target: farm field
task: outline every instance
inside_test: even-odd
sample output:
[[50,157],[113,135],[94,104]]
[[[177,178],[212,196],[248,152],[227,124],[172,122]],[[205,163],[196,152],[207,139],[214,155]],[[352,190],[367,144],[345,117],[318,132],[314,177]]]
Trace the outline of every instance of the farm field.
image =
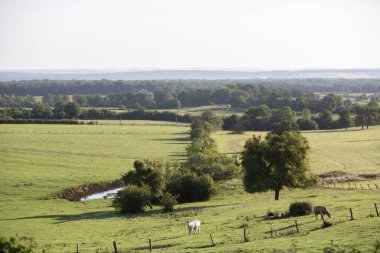
[[[210,105],[208,106],[190,107],[186,107],[180,108],[179,113],[179,114],[183,115],[188,114],[194,116],[198,116],[202,114],[203,112],[207,111],[211,111],[215,113],[215,115],[217,115],[221,117],[227,117],[233,114],[235,114],[241,116],[248,110],[245,108],[230,108],[225,106],[227,105]],[[156,110],[161,112],[166,111],[175,113],[178,111],[175,109],[163,109],[161,110]]]
[[[74,252],[77,241],[81,252],[113,252],[112,242],[117,241],[120,252],[148,252],[148,239],[152,240],[153,252],[273,252],[273,248],[279,252],[297,249],[297,252],[321,252],[322,248],[331,245],[332,240],[338,245],[355,247],[365,252],[370,252],[376,240],[380,240],[380,218],[375,217],[374,202],[380,203],[380,190],[346,190],[322,188],[285,190],[280,192],[280,201],[274,202],[273,192],[254,194],[245,193],[239,179],[223,183],[218,195],[210,201],[177,205],[174,214],[161,214],[158,206],[142,215],[122,216],[115,212],[110,199],[76,202],[49,198],[51,194],[68,187],[94,182],[113,180],[129,169],[133,160],[146,158],[169,160],[184,158],[185,147],[189,143],[187,126],[151,125],[139,125],[0,125],[0,236],[33,236],[38,244],[38,249],[47,252]],[[304,133],[312,145],[311,164],[313,172],[320,173],[336,170],[341,170],[351,173],[380,173],[380,127],[373,127],[365,131],[319,131]],[[294,224],[294,218],[271,221],[262,218],[269,211],[284,213],[292,201],[307,200],[316,205],[321,204],[328,206],[333,215],[332,220],[333,226],[325,229],[320,228],[321,222],[311,215],[297,218],[300,228],[300,234],[294,234],[294,228],[285,229]],[[243,135],[232,135],[225,132],[213,134],[221,151],[228,153],[239,152],[246,139],[252,136],[253,132],[248,132]],[[184,221],[198,217],[203,223],[201,233],[189,238]],[[250,242],[243,243],[243,230],[246,226]],[[272,222],[278,234],[272,239],[269,232]],[[355,220],[350,221],[349,207],[353,209]],[[210,247],[210,233],[213,237],[216,247]]]

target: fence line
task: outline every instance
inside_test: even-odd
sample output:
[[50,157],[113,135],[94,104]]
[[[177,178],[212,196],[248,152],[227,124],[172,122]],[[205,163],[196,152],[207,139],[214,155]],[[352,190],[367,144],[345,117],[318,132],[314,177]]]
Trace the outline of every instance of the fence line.
[[[292,224],[288,226],[276,229],[275,228],[273,223],[270,223],[271,226],[269,231],[265,232],[270,234],[272,239],[273,238],[284,236],[287,236],[296,233],[300,233],[300,231],[299,227],[310,222],[302,223],[298,223],[298,221],[294,219],[294,224]],[[152,243],[156,241],[154,241],[149,238],[148,241],[148,246],[138,247],[140,249],[147,249],[151,252],[152,252],[154,248]],[[322,222],[321,229],[331,226],[331,223],[327,222],[325,219],[323,214],[321,214],[321,218]],[[249,242],[250,240],[247,235],[247,228],[243,228],[243,241],[239,240],[239,242]],[[207,247],[213,247],[217,246],[212,236],[212,233],[208,233],[211,243],[211,245]],[[350,221],[355,220],[353,214],[353,210],[352,208],[348,208],[350,215],[350,219],[346,221]],[[118,253],[117,243],[113,240],[114,253]],[[380,217],[379,212],[377,207],[377,203],[374,203],[376,214],[377,217]],[[287,230],[287,234],[280,233],[276,233],[279,231],[284,231],[282,230]],[[77,242],[76,245],[76,252],[79,253],[79,247]],[[294,228],[297,230],[290,231],[288,230],[292,228]],[[159,248],[163,245],[157,245],[156,248]],[[342,223],[341,219],[337,224]],[[163,241],[160,239],[155,242]],[[268,239],[265,236],[264,239]],[[306,231],[304,232],[308,232],[310,231]],[[177,238],[179,237],[174,237]],[[175,238],[170,238],[173,239]]]
[[[335,184],[337,183],[323,183],[318,185],[318,187],[325,188],[331,188],[339,190],[378,190],[379,188],[379,184],[377,183],[364,183],[367,181],[362,181],[363,183],[360,183],[347,182],[345,185],[344,182],[342,182],[340,183],[341,187],[339,187]],[[354,185],[352,187],[351,183]],[[360,187],[360,188],[357,186],[358,184]],[[360,182],[362,182],[361,181],[357,181]],[[347,185],[347,187],[344,186]],[[370,186],[373,185],[372,187]]]

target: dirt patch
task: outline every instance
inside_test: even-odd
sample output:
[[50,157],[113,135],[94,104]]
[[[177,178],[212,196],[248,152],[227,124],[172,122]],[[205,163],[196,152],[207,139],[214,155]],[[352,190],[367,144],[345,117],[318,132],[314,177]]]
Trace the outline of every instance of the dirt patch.
[[357,175],[340,171],[333,171],[322,174],[318,176],[323,179],[326,183],[343,182],[359,181],[368,180],[375,180],[380,178],[380,173],[374,174],[359,174]]
[[60,192],[54,194],[53,196],[57,198],[70,200],[71,201],[78,201],[82,198],[93,194],[102,192],[122,187],[123,183],[121,180],[116,180],[114,181],[108,182],[94,183],[66,189]]
[[236,153],[240,152],[242,147],[240,146],[239,141],[240,140],[230,140],[229,142],[228,140],[227,146],[228,152],[235,153]]

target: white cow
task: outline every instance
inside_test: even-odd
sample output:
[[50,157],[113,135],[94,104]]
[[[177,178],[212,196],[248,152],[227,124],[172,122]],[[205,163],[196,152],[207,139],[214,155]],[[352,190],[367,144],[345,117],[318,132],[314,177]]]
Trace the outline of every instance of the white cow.
[[188,227],[189,235],[191,235],[194,231],[194,233],[198,233],[200,232],[201,222],[198,220],[194,220],[192,221],[188,221],[184,222],[186,223]]

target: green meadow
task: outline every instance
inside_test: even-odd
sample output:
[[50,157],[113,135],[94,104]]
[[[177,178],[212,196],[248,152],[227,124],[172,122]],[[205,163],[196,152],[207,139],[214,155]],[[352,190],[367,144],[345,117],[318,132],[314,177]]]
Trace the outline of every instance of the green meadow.
[[[120,252],[149,252],[147,240],[152,239],[153,252],[321,252],[323,248],[335,244],[344,247],[353,247],[370,253],[375,242],[380,239],[380,218],[375,215],[374,202],[380,206],[380,191],[374,188],[362,190],[335,189],[318,187],[309,189],[286,189],[280,192],[280,200],[275,202],[273,192],[250,194],[245,193],[239,179],[222,183],[219,192],[211,201],[177,205],[172,214],[162,214],[159,206],[140,215],[123,216],[114,211],[110,199],[75,202],[51,198],[52,194],[66,188],[88,183],[118,179],[121,174],[130,169],[134,159],[144,159],[179,160],[184,159],[185,149],[189,142],[189,128],[185,125],[178,125],[148,122],[139,124],[126,123],[121,125],[0,125],[0,236],[32,236],[38,244],[38,252],[74,252],[78,242],[80,252],[113,252],[112,242],[116,241]],[[338,170],[354,174],[365,173],[380,173],[380,127],[370,127],[370,130],[361,131],[355,128],[345,131],[316,131],[302,133],[310,141],[311,149],[310,163],[312,172],[317,174]],[[274,220],[263,220],[264,215],[269,211],[282,213],[286,211],[290,203],[305,199],[316,205],[326,205],[332,214],[332,226],[322,229],[320,220],[311,215],[297,218],[300,233],[295,233],[294,218]],[[221,152],[236,153],[240,151],[246,139],[252,136],[253,132],[248,132],[243,135],[233,135],[226,132],[218,132],[213,135]],[[189,236],[184,221],[199,218],[203,224],[200,234]],[[243,231],[245,227],[249,242],[243,242]],[[355,220],[350,220],[349,207],[353,210]],[[272,239],[270,232],[272,223],[276,231]],[[210,233],[216,246],[211,246]],[[380,180],[364,182],[373,184]]]

